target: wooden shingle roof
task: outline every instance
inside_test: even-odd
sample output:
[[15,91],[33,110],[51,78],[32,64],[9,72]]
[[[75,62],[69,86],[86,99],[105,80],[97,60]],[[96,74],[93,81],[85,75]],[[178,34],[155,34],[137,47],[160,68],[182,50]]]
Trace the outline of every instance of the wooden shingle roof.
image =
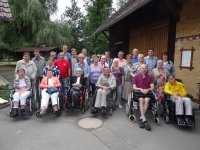
[[119,21],[126,17],[134,12],[147,4],[153,0],[130,0],[124,5],[115,13],[109,18],[105,21],[105,23],[100,26],[92,35],[94,36],[103,31],[107,29]]
[[1,19],[7,21],[8,21],[12,20],[12,16],[9,5],[7,0],[0,0],[0,21]]

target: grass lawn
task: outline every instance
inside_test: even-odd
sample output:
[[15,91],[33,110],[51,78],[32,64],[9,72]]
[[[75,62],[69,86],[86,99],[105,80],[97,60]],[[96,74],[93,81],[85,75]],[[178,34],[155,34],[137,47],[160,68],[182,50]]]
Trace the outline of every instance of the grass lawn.
[[10,91],[8,86],[0,86],[0,97],[6,100],[8,100]]

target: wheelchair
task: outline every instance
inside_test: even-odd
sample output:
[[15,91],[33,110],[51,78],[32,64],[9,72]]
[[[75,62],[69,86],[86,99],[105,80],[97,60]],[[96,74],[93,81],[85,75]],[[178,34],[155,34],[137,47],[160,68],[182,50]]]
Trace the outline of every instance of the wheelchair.
[[98,115],[98,112],[101,112],[102,116],[105,117],[109,115],[110,116],[112,116],[113,112],[114,110],[115,112],[116,106],[116,89],[111,90],[111,92],[107,95],[106,100],[107,106],[104,108],[95,108],[94,105],[95,107],[95,102],[97,94],[98,86],[97,88],[94,95],[93,94],[91,105],[91,113],[95,115]]
[[[89,98],[89,90],[87,86],[88,85],[84,85],[82,88],[72,87],[68,87],[67,97],[66,95],[65,100],[65,102],[64,103],[66,111],[67,112],[73,111],[74,109],[81,110],[83,114],[88,110],[90,105]],[[75,95],[72,95],[72,89],[73,91]]]
[[[59,87],[58,89],[59,94],[58,92],[57,104],[58,108],[58,112],[54,114],[58,117],[61,116],[62,112],[62,108],[61,105],[63,100],[61,92]],[[39,118],[43,116],[40,114],[41,100],[41,95],[42,89],[40,89],[41,93],[40,91],[40,95],[39,98],[40,96],[40,101],[37,101],[36,107],[37,105],[36,117]],[[51,100],[51,98],[49,98],[49,101],[47,110],[47,114],[52,113],[53,113],[53,108]]]
[[[135,109],[136,109],[134,105],[134,102],[139,103],[138,98],[138,92],[136,91],[132,91],[128,98],[128,102],[126,104],[126,114],[128,117],[130,122],[135,123],[137,119],[134,113],[135,113]],[[157,125],[161,124],[160,123],[160,121],[158,117],[158,103],[153,92],[149,92],[146,94],[150,94],[151,96],[149,97],[151,97],[149,105],[149,109],[150,109],[154,117],[154,123]]]
[[[35,108],[35,99],[33,97],[34,93],[33,95],[33,90],[31,87],[31,94],[27,97],[26,101],[25,114],[31,116],[32,116],[33,112],[34,114]],[[14,105],[13,100],[13,96],[15,92],[15,90],[13,89],[10,90],[9,99],[10,106],[9,109],[10,117],[14,117],[13,114],[13,107]],[[19,100],[19,105],[18,114],[22,114],[20,113],[19,113],[21,109],[20,108],[20,102]]]
[[[191,117],[192,122],[193,120],[194,125],[192,126],[189,125],[189,126],[187,124],[183,125],[178,124],[177,118],[176,115],[175,103],[170,99],[170,95],[165,93],[164,95],[164,99],[161,103],[161,104],[163,108],[161,115],[163,118],[165,123],[175,122],[178,126],[186,127],[194,127],[195,125],[195,117],[194,110],[192,110],[192,114],[193,114]],[[192,101],[193,97],[192,96],[188,94],[186,97],[190,98]]]

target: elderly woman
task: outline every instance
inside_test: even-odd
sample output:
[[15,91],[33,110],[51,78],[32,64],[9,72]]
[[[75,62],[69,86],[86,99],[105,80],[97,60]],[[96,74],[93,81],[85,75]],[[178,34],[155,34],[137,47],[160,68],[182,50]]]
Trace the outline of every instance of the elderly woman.
[[138,54],[138,62],[134,63],[134,72],[137,72],[138,73],[140,69],[140,67],[142,64],[146,64],[144,62],[144,55],[142,54]]
[[77,68],[81,68],[83,71],[83,73],[84,77],[88,77],[90,69],[90,68],[87,63],[84,62],[84,59],[85,57],[82,53],[78,55],[78,64],[77,62],[74,66],[74,72],[75,70],[74,74],[76,74],[76,70]]
[[102,68],[101,66],[98,62],[99,60],[97,56],[94,56],[93,59],[93,64],[90,65],[89,79],[91,87],[92,87],[92,95],[94,95],[96,88],[96,84],[98,80],[98,79],[102,73]]
[[110,73],[110,69],[105,67],[104,69],[103,67],[103,74],[99,77],[96,85],[99,89],[97,90],[97,94],[94,107],[96,108],[95,110],[97,110],[97,108],[101,108],[102,108],[102,112],[105,111],[107,105],[106,100],[107,95],[108,95],[111,91],[112,90],[116,88],[116,80],[114,76]]
[[71,86],[70,93],[72,100],[71,102],[72,106],[72,107],[79,106],[78,103],[79,105],[79,97],[80,97],[82,93],[81,93],[83,90],[83,86],[86,85],[86,81],[83,75],[83,70],[81,68],[77,68],[76,71],[76,76],[73,76],[71,79],[71,83],[70,81]]
[[111,73],[115,76],[117,85],[117,103],[119,108],[122,108],[122,104],[121,100],[122,94],[122,89],[124,85],[124,69],[121,67],[119,67],[119,60],[115,58],[113,61],[113,65],[111,69]]
[[126,100],[128,100],[128,97],[132,90],[132,79],[135,75],[135,71],[134,66],[132,62],[132,55],[128,54],[126,57],[127,63],[123,68],[124,68],[124,81],[125,79],[123,90],[122,98]]
[[40,115],[46,114],[47,109],[48,107],[50,97],[51,99],[51,100],[53,108],[54,113],[58,113],[58,105],[57,101],[58,97],[58,87],[62,86],[61,85],[61,84],[58,78],[53,76],[52,70],[51,69],[47,70],[47,74],[45,78],[44,76],[41,82],[40,87],[42,88],[42,92],[41,105]]
[[162,54],[163,66],[164,68],[168,70],[168,71],[171,75],[175,76],[175,71],[173,62],[168,60],[168,53],[167,52],[163,52]]
[[107,64],[105,55],[104,54],[101,58],[100,63],[99,61],[99,66],[100,64],[101,68],[108,67],[109,69],[109,65]]
[[164,97],[164,86],[167,79],[168,74],[169,75],[168,71],[164,68],[163,67],[163,62],[162,60],[158,60],[157,63],[157,67],[152,70],[152,75],[154,79],[155,84],[155,88],[156,96],[159,101],[162,101]]
[[18,76],[17,77],[14,81],[14,88],[15,92],[13,96],[13,102],[14,104],[13,109],[11,113],[11,117],[17,117],[18,115],[19,102],[20,102],[21,114],[21,116],[25,116],[25,112],[26,100],[28,97],[29,96],[31,95],[31,90],[30,92],[31,86],[31,82],[29,78],[25,76],[25,70],[21,68],[22,69],[18,69],[17,72]]

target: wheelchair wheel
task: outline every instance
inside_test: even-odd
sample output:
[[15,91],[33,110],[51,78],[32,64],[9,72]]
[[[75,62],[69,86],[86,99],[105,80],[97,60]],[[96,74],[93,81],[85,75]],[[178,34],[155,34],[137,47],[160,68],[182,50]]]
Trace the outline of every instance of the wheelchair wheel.
[[165,123],[169,123],[170,121],[169,115],[165,113],[163,117],[165,122]]
[[136,117],[133,115],[129,115],[129,121],[133,123],[137,122],[136,121]]
[[57,117],[61,116],[62,112],[60,109],[59,109],[56,115]]
[[157,117],[154,118],[154,122],[156,125],[160,125],[160,119]]
[[89,109],[89,92],[87,88],[85,92],[84,104],[85,110]]
[[40,112],[38,110],[36,113],[36,117],[39,118],[40,116]]

